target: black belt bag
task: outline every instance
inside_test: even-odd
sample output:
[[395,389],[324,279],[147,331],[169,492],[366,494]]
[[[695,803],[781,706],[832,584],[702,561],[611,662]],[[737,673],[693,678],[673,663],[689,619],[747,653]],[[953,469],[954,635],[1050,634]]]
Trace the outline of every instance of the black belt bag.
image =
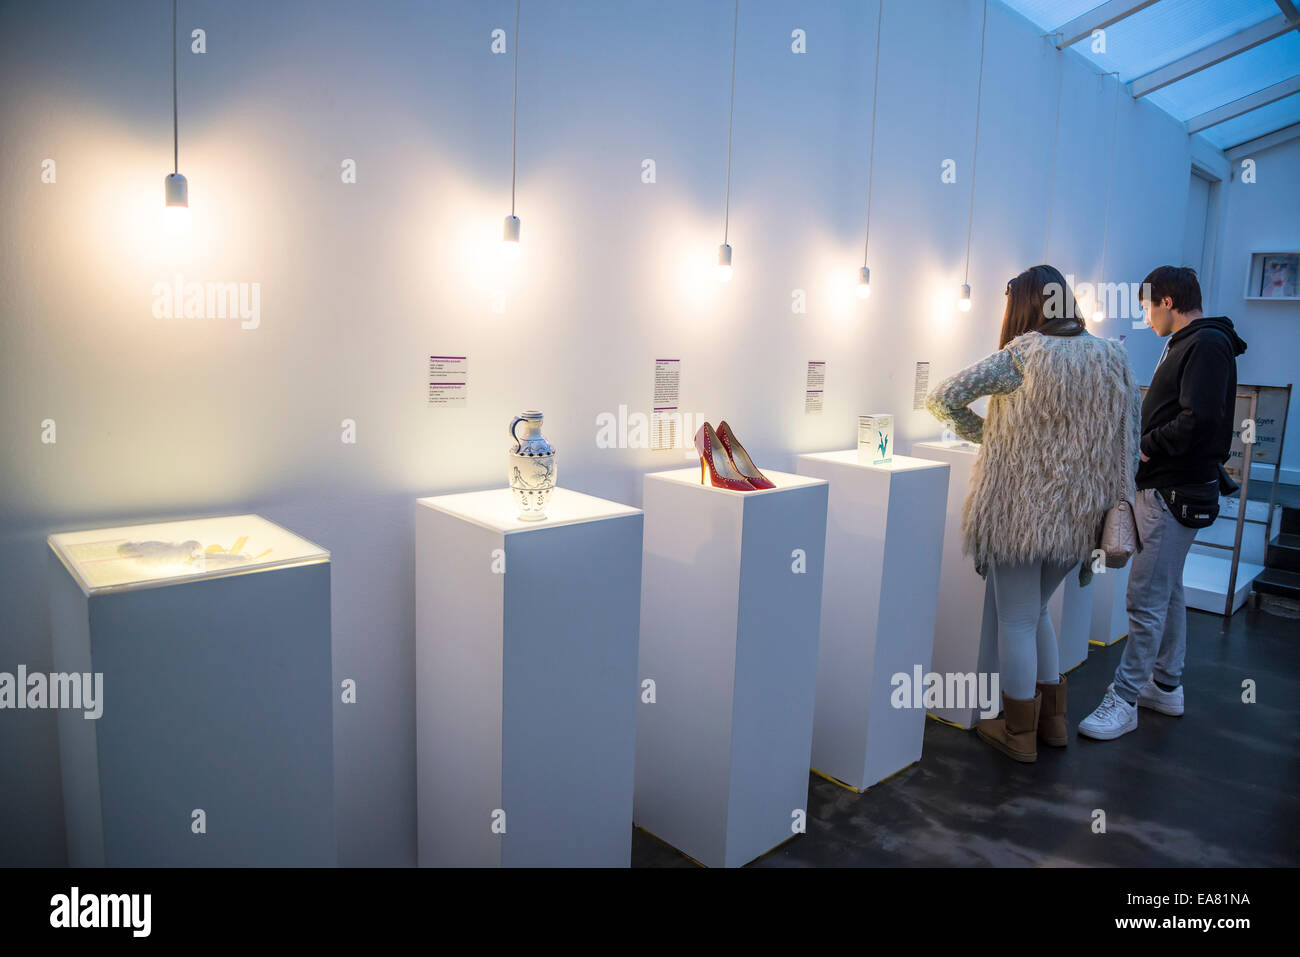
[[1208,527],[1217,519],[1220,510],[1219,483],[1217,478],[1209,482],[1159,489],[1159,494],[1163,497],[1175,519],[1183,526],[1198,529]]

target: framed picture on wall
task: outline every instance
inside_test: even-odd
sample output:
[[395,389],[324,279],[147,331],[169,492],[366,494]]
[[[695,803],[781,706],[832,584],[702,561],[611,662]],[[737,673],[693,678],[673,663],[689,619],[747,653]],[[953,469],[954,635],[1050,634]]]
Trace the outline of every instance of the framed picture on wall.
[[1263,298],[1297,298],[1297,278],[1300,273],[1300,255],[1273,255],[1264,257],[1262,267],[1261,283],[1259,295]]
[[1300,301],[1300,251],[1258,252],[1252,253],[1247,280],[1246,299],[1260,301]]

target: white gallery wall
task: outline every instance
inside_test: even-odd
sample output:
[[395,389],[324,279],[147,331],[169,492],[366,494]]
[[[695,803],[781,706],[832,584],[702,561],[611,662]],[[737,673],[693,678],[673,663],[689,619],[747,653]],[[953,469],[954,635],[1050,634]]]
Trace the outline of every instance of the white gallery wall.
[[[1252,384],[1300,386],[1300,302],[1246,300],[1246,284],[1251,253],[1300,250],[1300,139],[1293,140],[1239,157],[1231,165],[1231,180],[1224,183],[1227,195],[1219,238],[1217,300],[1206,305],[1215,313],[1229,316],[1250,347],[1238,360],[1238,381]],[[1283,448],[1283,481],[1300,483],[1300,420],[1296,416],[1297,404],[1294,392],[1288,416],[1288,436]],[[1243,178],[1243,160],[1254,160],[1254,183]]]
[[[860,303],[852,289],[862,254],[877,6],[868,0],[742,0],[738,45],[730,229],[736,274],[728,285],[712,278],[722,228],[732,16],[729,0],[523,0],[519,58],[518,201],[524,252],[515,274],[502,278],[496,250],[510,199],[511,56],[491,53],[493,29],[512,30],[511,0],[276,3],[182,0],[180,31],[206,30],[206,54],[180,53],[180,169],[188,178],[194,233],[178,244],[161,229],[162,177],[171,170],[169,5],[163,0],[9,3],[0,13],[0,308],[1,594],[0,671],[51,669],[45,535],[58,530],[257,511],[332,550],[334,680],[356,679],[357,703],[334,705],[340,862],[403,865],[415,862],[413,511],[415,497],[504,484],[507,420],[525,407],[544,410],[562,485],[639,506],[643,472],[683,465],[684,453],[597,447],[598,415],[650,412],[655,358],[682,359],[682,408],[731,423],[761,466],[793,471],[796,453],[852,446],[858,412],[893,411],[901,450],[942,430],[926,413],[911,411],[915,363],[931,362],[931,384],[995,349],[1006,280],[1044,258],[1081,280],[1140,281],[1152,266],[1180,260],[1191,151],[1180,123],[1120,93],[1105,273],[1100,273],[1115,86],[1075,55],[1058,53],[1029,22],[989,2],[977,170],[972,165],[982,4],[973,0],[885,0],[871,235],[872,299]],[[64,862],[56,722],[51,712],[0,712],[0,864]],[[259,320],[154,318],[155,283],[184,279],[260,284]],[[469,356],[469,405],[430,409],[425,371],[431,354]],[[1150,376],[1159,343],[1126,319],[1103,322],[1098,333],[1125,336],[1140,377]],[[807,361],[826,361],[825,411],[804,415]],[[959,313],[972,172],[976,175],[970,279],[975,308]],[[1052,164],[1058,83],[1063,83],[1059,160]],[[791,52],[793,30],[805,30],[807,53]],[[944,160],[956,161],[956,184],[940,181]],[[342,442],[344,419],[356,422],[356,444]],[[355,160],[356,183],[342,182],[341,164]],[[42,442],[44,420],[55,420],[57,442]],[[55,160],[56,182],[42,183],[44,160]]]

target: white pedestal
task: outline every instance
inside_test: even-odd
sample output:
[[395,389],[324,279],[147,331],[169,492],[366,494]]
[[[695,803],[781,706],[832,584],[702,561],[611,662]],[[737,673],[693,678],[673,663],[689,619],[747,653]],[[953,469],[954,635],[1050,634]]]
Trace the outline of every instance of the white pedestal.
[[1107,646],[1127,636],[1129,628],[1126,597],[1129,574],[1129,564],[1119,569],[1106,569],[1104,573],[1094,574],[1091,586],[1093,597],[1089,641],[1093,645]]
[[962,512],[979,446],[965,441],[914,442],[912,453],[950,464],[943,549],[932,663],[932,670],[944,678],[945,686],[961,691],[964,701],[947,701],[951,707],[931,708],[930,713],[943,720],[970,729],[979,719],[980,708],[977,695],[966,693],[971,686],[969,681],[950,680],[948,676],[973,675],[978,689],[980,675],[990,675],[998,670],[996,605],[992,580],[981,578],[975,571],[972,557],[962,554]]
[[798,456],[798,472],[830,482],[812,756],[813,768],[861,791],[921,758],[926,711],[920,708],[892,706],[893,675],[906,674],[909,688],[917,668],[922,675],[930,671],[950,466],[941,462],[895,455],[890,465],[859,465],[857,449]]
[[416,509],[416,647],[419,864],[426,866],[628,866],[630,862],[638,625],[641,575],[642,517],[638,509],[560,488],[554,491],[545,521],[519,522],[509,488],[419,499]]
[[58,716],[69,863],[74,866],[331,866],[337,864],[333,774],[329,552],[253,514],[51,535],[51,617],[55,670],[62,673],[102,674],[102,716],[89,721],[82,710],[62,709]]
[[1093,603],[1093,587],[1091,583],[1086,587],[1079,586],[1077,567],[1070,571],[1050,599],[1049,612],[1056,633],[1061,672],[1066,673],[1077,667],[1085,661],[1088,655]]
[[740,866],[791,838],[806,814],[827,509],[827,484],[821,480],[766,470],[776,489],[740,493],[701,485],[698,467],[646,475],[644,486],[645,538],[639,678],[654,682],[655,701],[638,703],[635,821],[638,825],[708,866]]
[[[1186,607],[1222,615],[1225,606],[1231,571],[1230,553],[1221,551],[1214,555],[1191,552],[1186,558],[1183,573],[1184,598]],[[1265,570],[1265,566],[1241,559],[1238,564],[1232,608],[1233,613],[1242,607],[1252,590],[1252,582]]]

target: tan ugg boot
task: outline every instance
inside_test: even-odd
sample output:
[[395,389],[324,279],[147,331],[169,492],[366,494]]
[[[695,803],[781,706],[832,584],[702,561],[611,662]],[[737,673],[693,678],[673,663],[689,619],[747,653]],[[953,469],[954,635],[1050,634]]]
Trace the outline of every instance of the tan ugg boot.
[[976,729],[979,736],[988,743],[1014,760],[1024,763],[1036,762],[1037,755],[1036,738],[1039,713],[1043,694],[1036,692],[1034,699],[1012,699],[1003,694],[1003,718],[980,721]]
[[1037,690],[1042,699],[1037,728],[1039,738],[1046,744],[1058,747],[1068,746],[1069,737],[1066,713],[1067,699],[1066,678],[1061,674],[1058,684],[1037,683]]

